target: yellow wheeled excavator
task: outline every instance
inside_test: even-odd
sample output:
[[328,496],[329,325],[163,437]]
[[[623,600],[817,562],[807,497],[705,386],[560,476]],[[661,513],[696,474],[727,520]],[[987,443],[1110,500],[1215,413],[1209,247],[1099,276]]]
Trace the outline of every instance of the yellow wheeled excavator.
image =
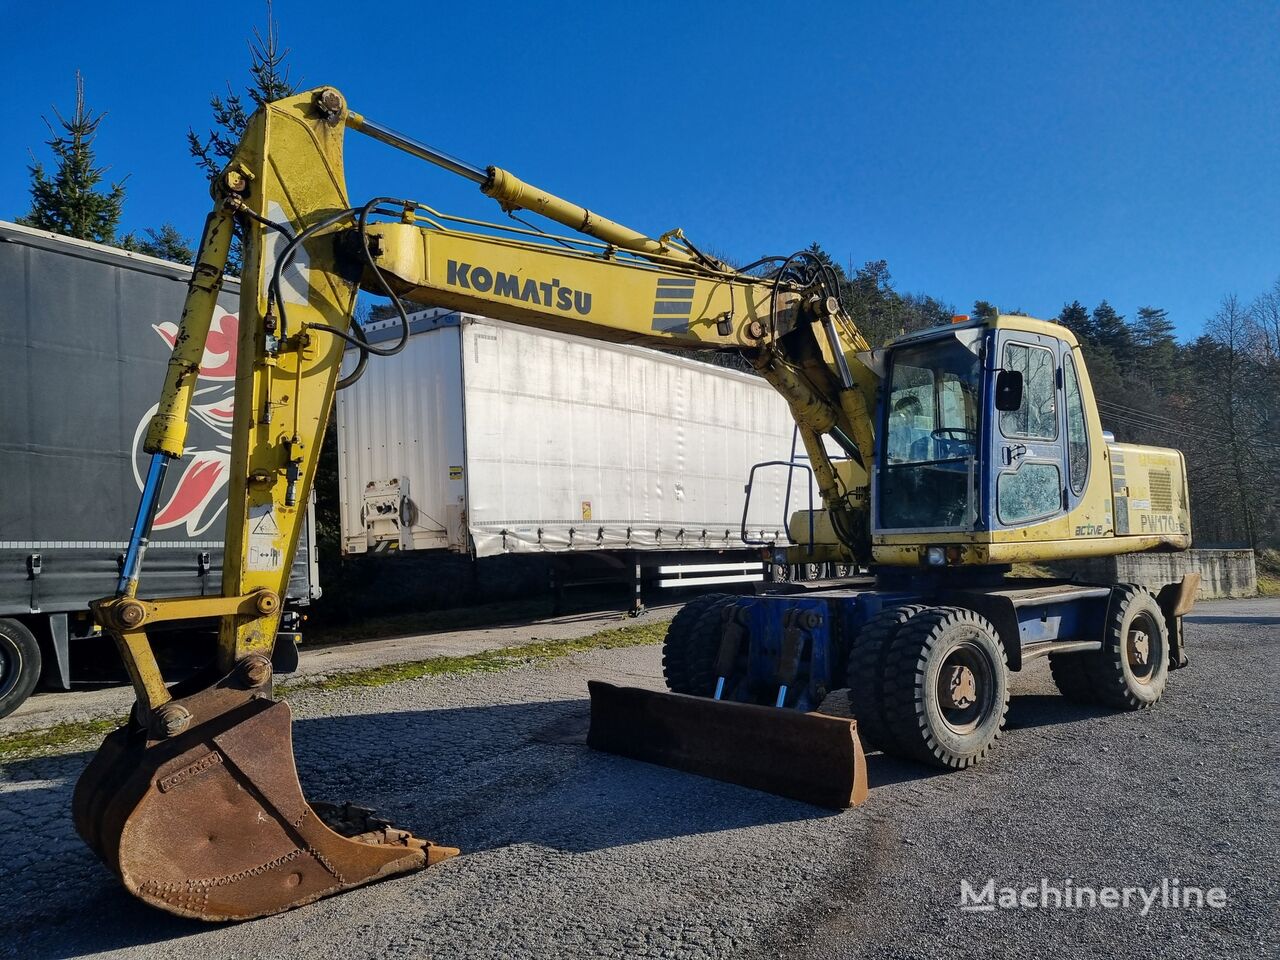
[[[76,785],[73,813],[82,836],[139,898],[174,913],[211,920],[259,917],[451,857],[459,851],[419,839],[355,807],[307,803],[294,772],[289,706],[272,696],[272,660],[286,584],[335,391],[364,374],[368,359],[398,353],[409,337],[402,300],[464,310],[530,326],[657,347],[738,351],[787,399],[803,446],[823,504],[792,519],[793,556],[870,567],[871,574],[811,590],[697,598],[674,618],[663,649],[668,694],[592,682],[590,746],[836,808],[859,804],[868,793],[860,734],[885,751],[956,769],[980,760],[1000,732],[1008,699],[1008,671],[1045,655],[1064,694],[1135,710],[1159,700],[1169,669],[1185,663],[1180,622],[1196,591],[1190,578],[1151,592],[1137,586],[1011,579],[1011,563],[1189,547],[1185,468],[1178,452],[1116,444],[1102,431],[1078,346],[1065,328],[1028,318],[1004,316],[920,332],[873,351],[843,307],[832,270],[807,252],[736,268],[703,253],[677,229],[653,239],[493,168],[474,167],[356,113],[337,90],[326,87],[261,107],[229,164],[217,180],[159,406],[145,437],[150,464],[116,594],[93,604],[93,615],[118,646],[138,697],[128,724],[108,737]],[[147,601],[139,576],[167,464],[183,455],[188,414],[232,235],[238,223],[245,249],[223,582],[220,595]],[[380,197],[354,205],[345,190],[342,144],[351,129],[473,181],[505,211],[533,213],[572,230],[569,235],[448,215],[415,200]],[[152,626],[210,618],[220,623],[216,660],[192,679],[166,685],[147,637]],[[353,318],[360,290],[390,296],[401,316],[400,338],[372,343]],[[344,352],[358,360],[343,376]]]

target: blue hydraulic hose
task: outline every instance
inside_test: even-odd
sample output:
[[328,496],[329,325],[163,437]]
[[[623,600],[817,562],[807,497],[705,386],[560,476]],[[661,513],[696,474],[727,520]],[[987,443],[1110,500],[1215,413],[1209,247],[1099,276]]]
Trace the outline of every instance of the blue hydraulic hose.
[[152,456],[116,592],[117,596],[132,596],[135,590],[157,507],[169,459],[165,454],[156,452]]

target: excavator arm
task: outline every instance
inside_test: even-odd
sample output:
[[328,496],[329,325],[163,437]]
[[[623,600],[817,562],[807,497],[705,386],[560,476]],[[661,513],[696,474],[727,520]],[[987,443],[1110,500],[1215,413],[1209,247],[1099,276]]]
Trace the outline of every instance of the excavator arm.
[[[851,560],[867,558],[866,481],[874,450],[870,414],[878,379],[857,357],[869,347],[841,305],[832,273],[807,253],[774,260],[767,276],[740,271],[702,253],[677,230],[654,239],[538,189],[497,168],[474,168],[352,112],[336,89],[322,89],[266,105],[254,115],[232,160],[213,186],[214,209],[206,222],[159,408],[144,440],[151,462],[116,595],[94,603],[95,618],[116,641],[138,696],[131,724],[109,737],[77,785],[74,806],[78,830],[134,893],[171,912],[209,919],[256,917],[443,859],[458,851],[416,839],[354,808],[306,803],[293,770],[289,707],[272,696],[271,658],[285,590],[336,389],[362,374],[368,358],[398,351],[409,337],[401,300],[476,312],[524,325],[670,349],[739,351],[786,398],[798,425],[832,526]],[[139,598],[140,574],[167,463],[181,456],[199,366],[235,229],[242,230],[244,258],[222,596],[148,600]],[[356,130],[473,181],[509,214],[527,210],[573,230],[570,235],[445,215],[419,202],[382,197],[354,206],[345,186],[342,145],[346,129]],[[216,661],[202,675],[171,688],[163,679],[147,634],[154,625],[212,617],[220,623]],[[361,288],[391,297],[405,322],[400,342],[389,346],[367,344],[353,316]],[[859,794],[861,751],[849,722],[815,717],[830,747],[822,763],[843,755],[850,770],[844,801]],[[777,736],[777,724],[754,707],[726,705],[744,711],[721,723],[749,765],[759,736]],[[359,364],[344,377],[341,369],[347,344],[355,345]],[[831,438],[851,459],[836,466],[823,438]],[[734,745],[704,744],[723,766]]]

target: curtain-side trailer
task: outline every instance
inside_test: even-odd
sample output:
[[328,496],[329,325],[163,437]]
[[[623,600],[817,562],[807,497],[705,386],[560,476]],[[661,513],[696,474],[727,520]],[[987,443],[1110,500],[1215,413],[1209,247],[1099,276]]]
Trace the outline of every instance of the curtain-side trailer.
[[[113,593],[142,483],[142,434],[155,405],[191,274],[187,266],[0,221],[0,539],[0,717],[16,709],[38,682],[61,689],[70,687],[72,648],[96,634],[86,603]],[[224,285],[200,373],[186,455],[171,469],[146,560],[148,596],[216,594],[220,580],[235,369],[239,283],[229,279]],[[296,605],[319,595],[310,534],[300,548],[287,598]]]
[[[788,506],[807,506],[807,473],[781,468],[756,472],[744,524],[745,485],[754,464],[794,458],[794,423],[781,397],[762,379],[744,372],[635,346],[598,342],[450,311],[430,310],[411,315],[410,340],[403,353],[379,363],[378,377],[365,377],[337,395],[341,544],[346,555],[390,551],[448,550],[481,559],[506,554],[606,554],[655,567],[660,585],[699,585],[764,578],[763,547],[786,542]],[[393,323],[378,320],[365,326],[373,343],[399,334]]]

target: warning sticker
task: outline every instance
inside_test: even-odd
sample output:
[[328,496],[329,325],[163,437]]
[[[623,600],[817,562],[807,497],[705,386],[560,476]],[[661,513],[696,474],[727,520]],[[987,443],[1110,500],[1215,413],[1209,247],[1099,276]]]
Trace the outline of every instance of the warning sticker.
[[449,466],[448,471],[449,480],[459,480],[463,479],[463,468],[460,464],[453,466]]
[[581,519],[584,521],[590,521],[592,518],[592,505],[590,500],[583,500],[581,503]]
[[248,544],[246,560],[247,569],[257,571],[274,571],[279,569],[283,562],[283,554],[276,544],[281,531],[275,519],[271,504],[249,507]]

